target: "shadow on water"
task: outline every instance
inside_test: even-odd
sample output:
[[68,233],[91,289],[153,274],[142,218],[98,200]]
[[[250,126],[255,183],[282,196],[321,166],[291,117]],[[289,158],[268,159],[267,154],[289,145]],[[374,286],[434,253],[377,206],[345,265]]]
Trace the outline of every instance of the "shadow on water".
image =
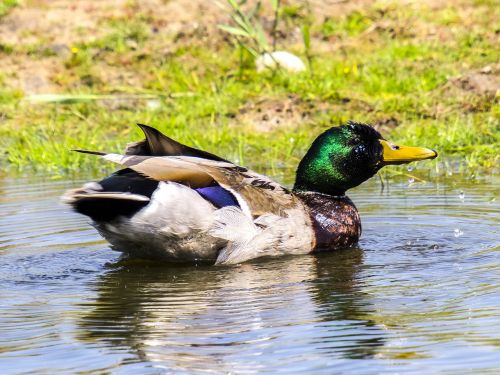
[[[327,360],[349,358],[366,358],[374,355],[378,347],[384,346],[384,332],[371,320],[364,318],[373,309],[357,283],[357,271],[363,260],[362,249],[354,248],[333,254],[327,254],[316,257],[307,256],[249,263],[236,267],[221,268],[208,266],[167,268],[150,264],[129,264],[108,272],[96,283],[97,299],[88,303],[92,310],[78,322],[82,330],[81,340],[105,342],[114,346],[127,347],[142,361],[153,361],[173,369],[195,370],[214,369],[240,370],[261,365],[267,361],[296,361],[312,353]],[[264,359],[255,356],[261,351],[267,353]],[[298,356],[289,357],[294,350]],[[290,331],[290,335],[282,335],[286,330]],[[300,352],[307,345],[307,353]],[[318,337],[317,330],[323,330]]]

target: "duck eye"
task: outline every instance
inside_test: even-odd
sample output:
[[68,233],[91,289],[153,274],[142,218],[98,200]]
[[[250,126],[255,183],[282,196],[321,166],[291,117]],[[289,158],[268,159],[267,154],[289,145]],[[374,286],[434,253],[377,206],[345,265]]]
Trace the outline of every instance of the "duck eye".
[[365,145],[361,144],[357,146],[356,146],[353,151],[355,155],[363,154],[366,153],[367,149]]
[[391,149],[395,150],[399,150],[401,148],[397,145],[391,145]]

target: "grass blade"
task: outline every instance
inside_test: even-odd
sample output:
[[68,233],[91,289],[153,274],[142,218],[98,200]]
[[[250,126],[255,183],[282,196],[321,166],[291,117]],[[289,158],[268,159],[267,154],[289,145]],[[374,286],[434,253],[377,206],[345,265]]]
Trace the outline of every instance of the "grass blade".
[[250,34],[246,31],[239,28],[234,27],[226,25],[217,25],[218,28],[224,31],[233,35],[248,37],[250,37]]

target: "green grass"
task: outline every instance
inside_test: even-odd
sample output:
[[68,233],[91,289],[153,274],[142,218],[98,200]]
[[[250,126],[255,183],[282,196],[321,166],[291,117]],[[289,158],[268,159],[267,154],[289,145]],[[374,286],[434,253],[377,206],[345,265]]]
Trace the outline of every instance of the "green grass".
[[345,18],[337,19],[327,18],[323,23],[320,30],[324,37],[328,38],[333,36],[343,38],[350,36],[354,36],[359,34],[367,29],[372,23],[370,19],[365,15],[357,11],[355,11],[346,16]]
[[[4,167],[27,171],[37,170],[61,175],[70,171],[97,170],[109,167],[93,157],[70,152],[74,147],[118,152],[123,149],[126,143],[140,138],[141,134],[133,123],[140,122],[154,126],[180,141],[214,152],[243,164],[277,167],[294,167],[311,142],[322,130],[350,119],[374,123],[389,118],[396,118],[400,125],[383,133],[390,139],[397,142],[436,148],[440,154],[439,160],[425,163],[430,167],[458,165],[464,168],[493,168],[498,161],[499,133],[499,112],[497,98],[486,97],[449,88],[448,79],[497,62],[500,56],[488,26],[494,16],[484,17],[488,10],[495,12],[493,4],[486,3],[486,11],[477,11],[475,28],[471,30],[460,24],[456,10],[446,9],[428,16],[425,22],[444,27],[454,24],[454,36],[445,42],[431,37],[415,37],[405,32],[395,35],[386,30],[374,31],[368,36],[363,33],[382,17],[378,7],[315,23],[312,42],[314,75],[306,74],[293,75],[281,73],[256,74],[249,56],[245,56],[241,68],[239,51],[228,44],[207,45],[194,39],[189,43],[179,43],[151,32],[147,15],[137,14],[132,20],[112,19],[106,24],[110,32],[99,40],[75,45],[70,56],[64,57],[65,69],[55,77],[63,92],[76,95],[125,93],[148,94],[145,99],[76,102],[71,104],[26,102],[18,90],[0,88],[0,146]],[[237,122],[239,110],[250,102],[265,98],[284,98],[292,93],[314,109],[303,123],[265,133],[257,133],[251,125]],[[119,67],[124,64],[140,78],[137,86],[119,86],[111,84],[103,77],[102,66]],[[419,9],[404,9],[393,3],[383,16],[399,24],[415,22]],[[29,54],[34,59],[43,59],[47,55],[22,46],[0,49],[0,54]],[[322,39],[337,36],[343,45],[334,52],[321,52]],[[172,48],[167,56],[157,47],[167,42]],[[150,95],[157,95],[159,105],[151,105]],[[292,45],[292,51],[302,54],[301,45]],[[301,23],[300,14],[293,17],[293,22]]]
[[4,16],[5,15],[13,8],[18,4],[18,1],[16,0],[1,0],[0,3],[0,17]]

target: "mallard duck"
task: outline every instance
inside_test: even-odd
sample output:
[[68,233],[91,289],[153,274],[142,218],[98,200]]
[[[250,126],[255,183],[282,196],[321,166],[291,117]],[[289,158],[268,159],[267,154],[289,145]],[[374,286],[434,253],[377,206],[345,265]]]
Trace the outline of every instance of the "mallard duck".
[[139,125],[146,139],[127,145],[124,155],[82,150],[75,151],[96,155],[125,167],[100,181],[88,183],[81,188],[66,192],[62,199],[75,210],[91,218],[94,226],[114,249],[134,257],[184,262],[195,261],[210,261],[216,264],[235,264],[259,257],[289,254],[304,254],[349,247],[356,244],[361,234],[361,221],[356,207],[345,192],[372,177],[382,166],[436,158],[437,152],[428,148],[400,146],[386,140],[372,127],[364,123],[349,122],[344,125],[330,128],[316,138],[297,168],[295,185],[291,191],[267,177],[210,153],[184,145],[145,125]]

